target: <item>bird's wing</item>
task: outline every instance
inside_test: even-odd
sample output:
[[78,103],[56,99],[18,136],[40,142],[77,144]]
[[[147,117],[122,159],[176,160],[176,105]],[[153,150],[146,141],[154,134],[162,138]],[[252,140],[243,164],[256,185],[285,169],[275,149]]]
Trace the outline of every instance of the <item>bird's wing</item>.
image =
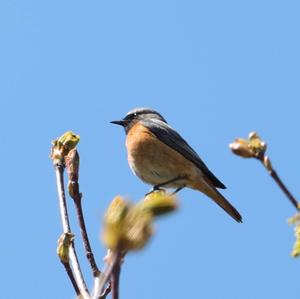
[[155,119],[145,119],[141,120],[141,124],[148,128],[158,139],[167,145],[181,154],[187,159],[192,162],[207,176],[214,186],[218,188],[225,189],[226,187],[208,168],[198,155],[180,135],[171,127],[166,123],[162,121]]

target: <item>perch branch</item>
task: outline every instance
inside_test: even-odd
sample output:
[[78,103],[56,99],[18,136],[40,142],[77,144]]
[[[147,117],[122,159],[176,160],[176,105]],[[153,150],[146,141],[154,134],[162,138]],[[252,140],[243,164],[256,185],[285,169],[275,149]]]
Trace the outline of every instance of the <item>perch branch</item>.
[[[114,270],[116,265],[120,265],[120,264],[122,260],[123,256],[121,253],[115,252],[111,252],[110,255],[110,260],[107,264],[106,268],[103,273],[102,273],[95,279],[93,295],[92,299],[104,299],[111,290],[113,288],[112,283],[109,283],[109,282],[113,275]],[[108,283],[108,285],[105,290],[104,288],[106,284],[107,285]],[[115,296],[111,298],[115,299]],[[107,294],[105,293],[108,292]]]
[[117,252],[116,253],[116,260],[113,269],[112,268],[111,279],[112,299],[119,299],[119,285],[120,277],[121,265],[122,255],[119,251]]

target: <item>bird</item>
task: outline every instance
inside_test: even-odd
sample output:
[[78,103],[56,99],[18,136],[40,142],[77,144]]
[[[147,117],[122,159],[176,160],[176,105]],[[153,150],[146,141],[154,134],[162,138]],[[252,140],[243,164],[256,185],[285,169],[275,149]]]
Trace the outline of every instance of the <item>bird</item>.
[[208,168],[196,152],[179,133],[169,125],[164,117],[158,112],[150,108],[135,108],[127,113],[123,119],[119,120],[111,121],[112,124],[120,125],[125,129],[126,137],[127,156],[129,165],[134,174],[146,183],[152,185],[152,189],[149,193],[165,188],[175,189],[175,193],[186,187],[192,189],[200,191],[210,198],[230,215],[234,219],[238,222],[242,222],[242,218],[240,214],[237,210],[217,189],[225,189],[226,187]]

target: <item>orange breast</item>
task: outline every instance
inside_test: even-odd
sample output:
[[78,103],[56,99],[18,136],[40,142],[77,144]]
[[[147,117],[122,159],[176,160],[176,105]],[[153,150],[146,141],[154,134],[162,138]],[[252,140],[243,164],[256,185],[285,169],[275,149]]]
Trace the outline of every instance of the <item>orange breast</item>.
[[186,178],[169,186],[176,188],[184,184],[190,187],[196,179],[198,181],[201,176],[201,171],[191,162],[179,153],[162,142],[150,131],[139,123],[136,123],[130,130],[127,135],[126,141],[126,145],[128,153],[128,161],[130,166],[134,173],[147,183],[154,185],[159,184],[179,176]]

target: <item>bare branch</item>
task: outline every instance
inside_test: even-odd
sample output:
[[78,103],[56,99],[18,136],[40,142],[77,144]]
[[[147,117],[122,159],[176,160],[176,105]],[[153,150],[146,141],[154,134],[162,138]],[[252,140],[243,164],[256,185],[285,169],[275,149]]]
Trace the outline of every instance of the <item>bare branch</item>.
[[251,132],[247,140],[245,139],[238,138],[232,143],[229,146],[233,153],[244,158],[255,158],[259,160],[264,166],[270,175],[274,180],[279,187],[284,193],[295,208],[299,211],[300,209],[299,203],[296,199],[291,193],[280,178],[277,173],[274,169],[269,158],[266,154],[267,147],[267,143],[260,138],[256,132]]

